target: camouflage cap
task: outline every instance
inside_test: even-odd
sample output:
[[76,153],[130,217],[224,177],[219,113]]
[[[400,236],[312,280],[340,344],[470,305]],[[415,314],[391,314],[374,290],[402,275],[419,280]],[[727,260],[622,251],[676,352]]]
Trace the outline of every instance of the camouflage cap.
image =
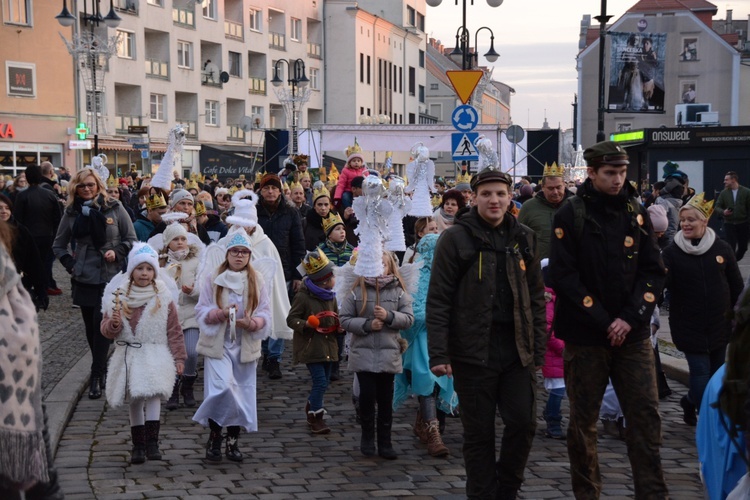
[[629,165],[628,155],[623,147],[613,141],[602,141],[591,146],[584,151],[584,158],[589,166],[604,164],[618,166]]

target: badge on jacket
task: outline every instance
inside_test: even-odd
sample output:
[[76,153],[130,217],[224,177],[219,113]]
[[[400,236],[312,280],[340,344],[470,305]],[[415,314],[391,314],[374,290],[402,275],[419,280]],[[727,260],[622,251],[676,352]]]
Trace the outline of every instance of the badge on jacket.
[[114,219],[110,217],[109,216],[106,220],[106,223],[109,225],[113,225],[114,223]]

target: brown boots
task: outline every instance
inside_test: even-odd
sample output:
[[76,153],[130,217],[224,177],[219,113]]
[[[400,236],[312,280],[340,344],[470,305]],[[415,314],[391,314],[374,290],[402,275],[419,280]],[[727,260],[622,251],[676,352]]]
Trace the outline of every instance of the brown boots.
[[330,428],[326,425],[324,421],[325,409],[322,408],[316,411],[310,411],[310,402],[306,401],[305,412],[308,426],[313,434],[326,434],[330,433]]
[[449,450],[442,440],[439,429],[439,422],[437,418],[427,421],[423,420],[421,410],[418,409],[417,414],[416,421],[414,425],[414,434],[419,438],[421,443],[427,445],[429,455],[435,457],[444,457],[450,454]]

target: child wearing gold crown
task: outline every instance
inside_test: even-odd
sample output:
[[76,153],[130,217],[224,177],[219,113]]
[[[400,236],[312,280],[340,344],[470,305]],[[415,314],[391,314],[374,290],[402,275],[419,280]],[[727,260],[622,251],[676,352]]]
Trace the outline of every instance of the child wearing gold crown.
[[365,168],[364,158],[362,151],[355,138],[355,144],[347,149],[347,161],[345,166],[339,176],[334,197],[334,203],[344,209],[352,206],[353,197],[351,187],[351,183],[354,178],[369,175]]
[[324,395],[329,385],[333,364],[339,360],[336,337],[340,332],[336,295],[333,290],[335,279],[333,272],[334,266],[321,250],[317,249],[307,253],[297,270],[305,277],[299,291],[295,296],[287,318],[287,325],[294,330],[293,347],[293,363],[306,363],[311,376],[312,387],[305,408],[307,424],[313,434],[326,434],[331,431],[324,421],[325,410],[323,404]]

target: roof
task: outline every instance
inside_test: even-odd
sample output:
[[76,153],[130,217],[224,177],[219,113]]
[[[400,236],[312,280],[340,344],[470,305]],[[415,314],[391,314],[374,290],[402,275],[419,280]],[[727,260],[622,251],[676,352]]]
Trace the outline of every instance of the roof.
[[687,10],[695,12],[698,11],[707,11],[718,12],[717,6],[705,0],[640,0],[626,12],[663,12]]
[[428,44],[427,45],[427,49],[426,68],[427,72],[433,76],[449,88],[453,88],[451,83],[446,73],[447,70],[454,70],[461,69],[451,59],[444,55],[437,49]]
[[736,33],[720,34],[719,35],[719,36],[732,46],[737,46],[739,42],[739,37],[738,33],[734,32]]

